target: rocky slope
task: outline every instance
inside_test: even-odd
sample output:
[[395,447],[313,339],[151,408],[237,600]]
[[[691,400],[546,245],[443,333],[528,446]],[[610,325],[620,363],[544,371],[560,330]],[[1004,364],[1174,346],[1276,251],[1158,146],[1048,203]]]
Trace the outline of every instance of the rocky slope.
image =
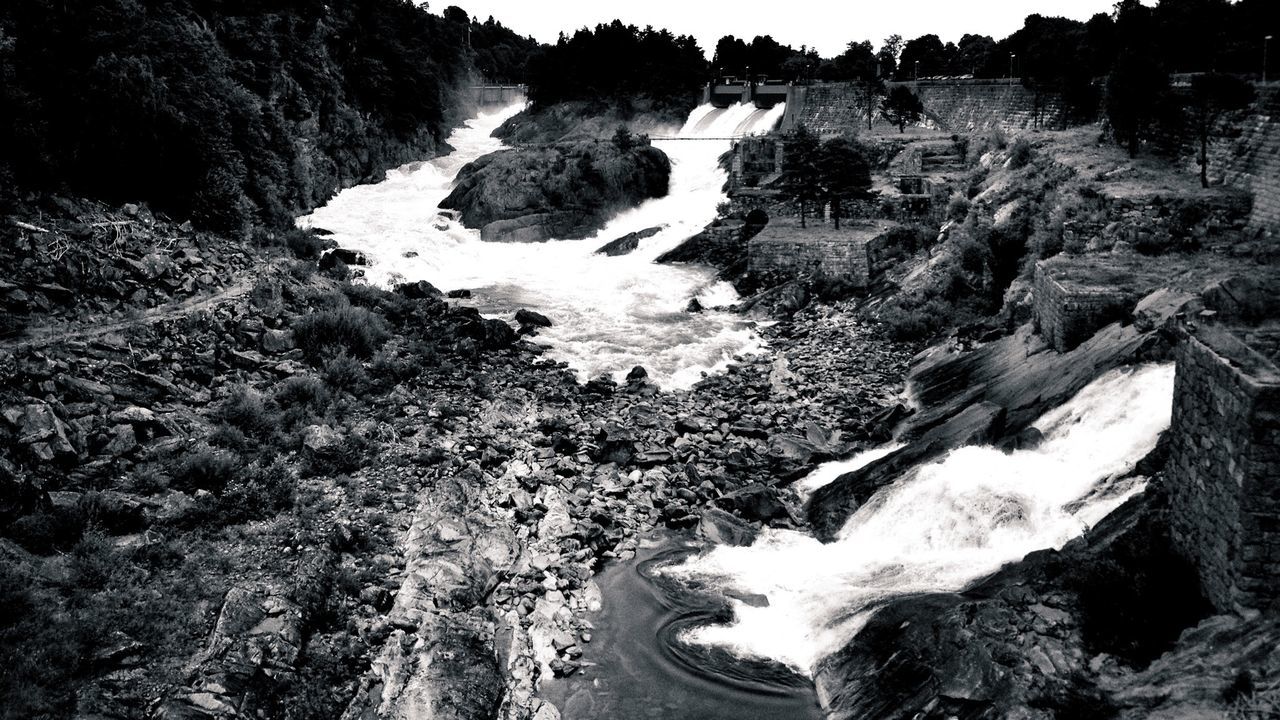
[[480,229],[483,240],[502,242],[535,242],[553,239],[580,239],[597,231],[619,210],[637,205],[645,199],[667,195],[671,163],[663,152],[624,133],[613,140],[519,148],[489,154],[464,167],[457,176],[456,186],[440,207],[458,211],[465,226]]

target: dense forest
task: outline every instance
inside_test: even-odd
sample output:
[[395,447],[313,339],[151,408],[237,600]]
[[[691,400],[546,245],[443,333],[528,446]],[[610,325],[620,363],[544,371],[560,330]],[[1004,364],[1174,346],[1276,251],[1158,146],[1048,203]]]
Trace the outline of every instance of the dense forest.
[[530,61],[528,75],[530,101],[538,109],[562,102],[584,100],[625,108],[634,100],[644,98],[652,109],[684,114],[696,104],[699,91],[707,79],[707,64],[702,50],[692,37],[675,35],[666,30],[641,29],[615,21],[592,29],[582,28],[570,36],[562,35],[556,44],[545,48]]
[[238,232],[256,223],[279,225],[327,198],[336,188],[437,149],[464,107],[466,86],[476,80],[522,80],[527,56],[537,45],[492,21],[476,23],[455,7],[438,16],[407,0],[355,0],[331,4],[316,0],[283,0],[267,4],[243,0],[91,0],[16,0],[0,5],[0,187],[69,191],[117,202],[146,200],[160,209],[214,228]]

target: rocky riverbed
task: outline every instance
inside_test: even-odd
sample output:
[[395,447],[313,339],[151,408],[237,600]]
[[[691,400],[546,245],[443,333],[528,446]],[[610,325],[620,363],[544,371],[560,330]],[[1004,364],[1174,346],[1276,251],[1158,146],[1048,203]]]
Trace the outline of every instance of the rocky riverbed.
[[[9,340],[0,356],[3,373],[3,568],[7,607],[24,609],[6,632],[5,663],[25,686],[14,702],[110,717],[221,717],[304,708],[356,718],[422,712],[462,717],[555,717],[536,690],[541,676],[573,674],[592,631],[586,614],[601,601],[591,578],[606,560],[631,556],[639,536],[656,527],[691,528],[710,517],[726,528],[761,522],[792,524],[802,516],[785,483],[817,462],[857,449],[879,434],[879,413],[896,403],[913,347],[890,342],[846,305],[810,307],[763,332],[770,348],[683,392],[660,392],[637,367],[623,384],[604,379],[580,384],[568,367],[544,358],[533,323],[486,319],[421,282],[391,294],[317,273],[314,261],[281,259],[235,280],[247,288],[165,313],[127,312],[101,332],[29,333]],[[87,660],[34,664],[35,647]],[[227,262],[210,246],[200,246],[216,266]]]

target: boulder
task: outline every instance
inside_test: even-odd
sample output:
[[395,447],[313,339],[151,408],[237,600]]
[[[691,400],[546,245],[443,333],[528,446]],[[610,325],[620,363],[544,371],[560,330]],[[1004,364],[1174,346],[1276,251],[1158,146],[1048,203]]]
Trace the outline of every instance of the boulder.
[[547,316],[537,312],[522,308],[515,313],[515,320],[521,327],[526,328],[534,327],[537,328],[543,328],[552,327],[553,323]]
[[325,271],[338,267],[340,263],[346,265],[356,265],[363,266],[368,264],[368,258],[361,252],[342,248],[335,248],[324,251],[320,256],[319,263],[320,270]]
[[77,449],[70,439],[74,432],[54,413],[53,408],[47,403],[40,401],[32,401],[25,404],[8,406],[0,412],[3,417],[15,431],[18,443],[26,447],[36,460],[44,462],[55,462],[67,463],[74,462],[78,456]]
[[786,506],[781,500],[777,488],[756,483],[727,494],[717,500],[718,506],[735,513],[746,520],[767,523],[771,521],[788,517]]
[[758,534],[756,528],[726,511],[712,507],[708,507],[702,513],[698,528],[699,535],[710,542],[720,545],[741,546],[747,546],[752,544]]
[[602,246],[595,253],[610,256],[620,256],[628,254],[638,248],[639,242],[644,239],[654,236],[666,228],[666,225],[649,228],[622,236]]
[[331,462],[343,454],[345,443],[345,437],[328,425],[310,425],[303,431],[302,438],[303,454],[309,459],[314,461]]
[[414,282],[398,284],[395,291],[410,299],[432,299],[442,297],[442,292],[426,280],[419,280]]
[[261,347],[264,352],[276,354],[287,352],[296,347],[291,330],[268,329],[263,332],[261,338]]

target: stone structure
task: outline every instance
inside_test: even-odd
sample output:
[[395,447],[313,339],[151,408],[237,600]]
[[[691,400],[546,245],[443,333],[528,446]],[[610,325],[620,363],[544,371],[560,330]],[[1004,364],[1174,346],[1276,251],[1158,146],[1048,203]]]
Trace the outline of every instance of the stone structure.
[[1256,103],[1248,111],[1224,118],[1216,130],[1209,154],[1209,180],[1248,191],[1253,200],[1248,226],[1273,237],[1280,233],[1280,86],[1258,86]]
[[[926,123],[931,127],[954,132],[978,131],[999,127],[1008,130],[1035,128],[1061,128],[1066,121],[1065,110],[1059,97],[1026,89],[1017,78],[1010,80],[974,79],[930,80],[891,84],[908,86],[919,96],[925,109]],[[811,85],[792,87],[781,127],[785,130],[802,124],[821,135],[838,134],[867,126],[868,97],[857,83],[820,83]]]
[[1036,327],[1045,342],[1060,352],[1069,351],[1091,336],[1099,329],[1124,316],[1133,303],[1136,293],[1123,288],[1084,284],[1061,277],[1056,277],[1052,263],[1042,261],[1037,263],[1034,281],[1034,297],[1033,316]]
[[1167,480],[1170,493],[1172,535],[1178,549],[1197,566],[1204,592],[1219,611],[1230,612],[1265,609],[1280,596],[1280,373],[1273,359],[1250,347],[1232,332],[1208,326],[1179,345]]
[[748,243],[748,267],[753,274],[791,276],[810,275],[844,279],[859,287],[865,288],[872,285],[884,269],[888,235],[897,224],[886,222],[851,222],[838,230],[815,222],[815,226],[803,229],[788,224],[772,223]]
[[473,103],[484,106],[505,106],[527,100],[527,87],[523,85],[484,85],[471,87]]

